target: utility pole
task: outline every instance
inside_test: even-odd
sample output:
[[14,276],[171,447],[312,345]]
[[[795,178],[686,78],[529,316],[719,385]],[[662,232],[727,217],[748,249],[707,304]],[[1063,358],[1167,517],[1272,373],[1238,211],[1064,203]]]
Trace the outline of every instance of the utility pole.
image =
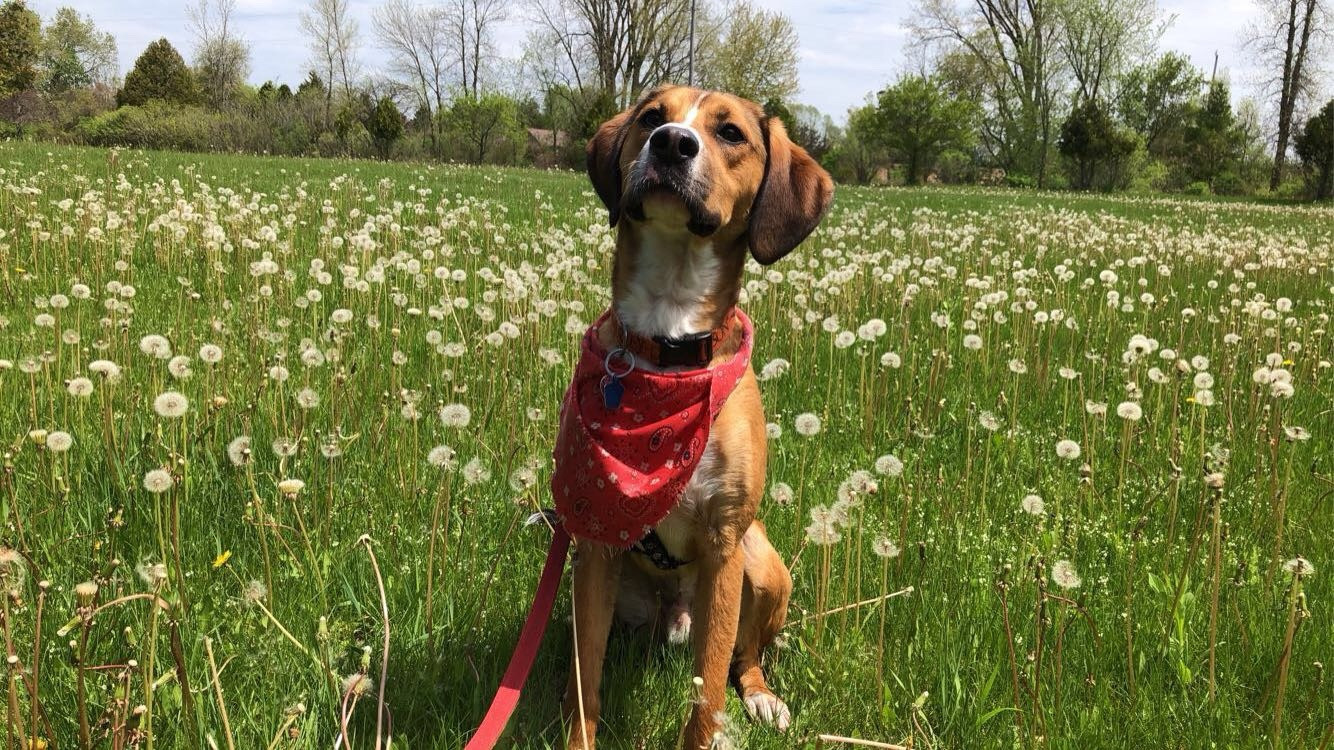
[[689,39],[688,62],[688,77],[687,84],[693,87],[694,83],[693,71],[694,67],[695,39],[695,28],[696,0],[691,0],[690,4],[689,19]]

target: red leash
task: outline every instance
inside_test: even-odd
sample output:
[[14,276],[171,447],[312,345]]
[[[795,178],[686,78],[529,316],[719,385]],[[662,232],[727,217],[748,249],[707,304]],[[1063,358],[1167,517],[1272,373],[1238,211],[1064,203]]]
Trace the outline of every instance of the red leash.
[[521,690],[530,672],[551,614],[565,564],[570,538],[560,525],[556,524],[533,603],[522,629],[517,645],[498,689],[478,729],[466,746],[464,750],[489,750],[495,746],[506,726],[517,704]]

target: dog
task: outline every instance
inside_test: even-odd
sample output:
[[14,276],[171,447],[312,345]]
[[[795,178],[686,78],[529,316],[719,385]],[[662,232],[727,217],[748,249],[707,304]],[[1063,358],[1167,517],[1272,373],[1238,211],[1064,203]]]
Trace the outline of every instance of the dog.
[[[598,386],[608,413],[617,413],[627,372],[713,372],[714,410],[702,446],[677,438],[667,467],[693,467],[671,490],[666,516],[656,522],[604,540],[610,522],[599,520],[572,528],[570,515],[587,512],[585,500],[573,500],[564,522],[575,543],[572,587],[575,651],[564,703],[568,749],[592,750],[599,721],[599,685],[610,628],[615,618],[630,625],[660,628],[672,642],[692,642],[698,695],[684,733],[686,749],[708,748],[718,727],[730,678],[751,717],[785,731],[791,721],[790,710],[766,683],[760,657],[784,625],[792,578],[756,516],[766,481],[767,438],[757,379],[749,363],[750,323],[736,308],[747,255],[768,266],[789,253],[814,230],[833,199],[833,181],[811,156],[790,140],[781,122],[754,103],[726,93],[669,85],[650,90],[635,105],[601,125],[587,147],[587,172],[616,232],[611,309],[586,335],[585,345],[607,370],[589,372],[586,391]],[[562,436],[575,429],[580,407],[568,393],[561,419]],[[576,459],[557,438],[557,474]],[[648,439],[654,450],[663,450],[657,431]],[[576,465],[565,476],[585,476]],[[552,480],[560,507],[560,481]]]

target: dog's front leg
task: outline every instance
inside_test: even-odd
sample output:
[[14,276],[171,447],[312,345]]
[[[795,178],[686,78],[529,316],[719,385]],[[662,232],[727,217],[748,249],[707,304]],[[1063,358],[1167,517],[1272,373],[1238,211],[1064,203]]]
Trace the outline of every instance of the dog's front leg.
[[610,628],[614,613],[620,573],[621,553],[604,545],[587,541],[578,541],[576,548],[576,557],[572,572],[572,581],[575,636],[575,650],[564,702],[564,710],[569,734],[567,745],[568,750],[593,750],[600,711],[599,688]]
[[744,572],[744,552],[739,544],[728,544],[725,549],[717,549],[701,558],[693,616],[692,639],[695,658],[695,674],[704,681],[685,734],[685,750],[707,750],[718,727],[716,714],[725,710],[727,681],[738,631]]

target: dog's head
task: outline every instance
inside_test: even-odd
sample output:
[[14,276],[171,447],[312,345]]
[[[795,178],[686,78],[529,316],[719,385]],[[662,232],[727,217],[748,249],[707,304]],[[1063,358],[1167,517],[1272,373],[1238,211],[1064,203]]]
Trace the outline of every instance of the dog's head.
[[649,91],[635,105],[604,123],[587,146],[587,168],[595,190],[607,208],[612,227],[624,219],[665,229],[683,229],[702,237],[716,236],[727,241],[744,237],[755,259],[769,265],[795,248],[816,226],[832,199],[833,183],[827,172],[788,137],[780,119],[766,116],[759,105],[729,94],[678,86],[662,86]]

